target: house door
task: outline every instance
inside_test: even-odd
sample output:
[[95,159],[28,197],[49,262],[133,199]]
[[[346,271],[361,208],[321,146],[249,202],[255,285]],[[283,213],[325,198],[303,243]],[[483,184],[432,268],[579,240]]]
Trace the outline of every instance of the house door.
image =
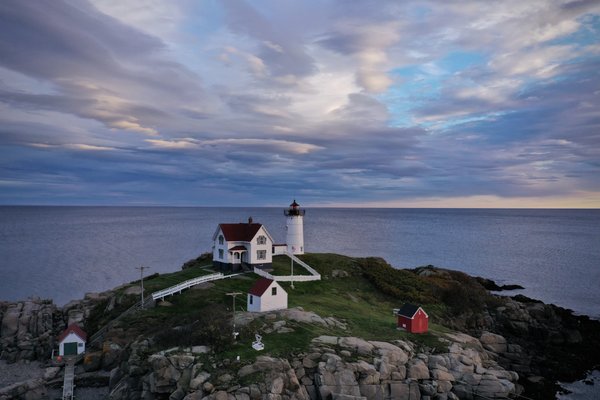
[[77,355],[77,342],[71,342],[69,343],[64,343],[64,354],[65,356],[70,355]]

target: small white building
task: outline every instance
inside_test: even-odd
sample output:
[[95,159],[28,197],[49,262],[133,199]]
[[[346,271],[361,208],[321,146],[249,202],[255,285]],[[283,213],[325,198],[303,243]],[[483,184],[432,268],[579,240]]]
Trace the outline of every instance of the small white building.
[[271,236],[263,225],[259,223],[254,223],[250,217],[247,223],[224,223],[219,225],[213,237],[213,266],[219,270],[236,271],[246,268],[251,269],[255,267],[262,269],[270,269],[272,265],[273,245],[273,240]]
[[87,337],[87,335],[77,324],[73,323],[66,328],[61,334],[58,338],[59,346],[59,356],[77,355],[81,354],[85,352],[85,348]]
[[276,281],[265,278],[259,278],[249,291],[247,301],[247,310],[251,312],[262,312],[283,309],[287,309],[288,305],[288,294]]

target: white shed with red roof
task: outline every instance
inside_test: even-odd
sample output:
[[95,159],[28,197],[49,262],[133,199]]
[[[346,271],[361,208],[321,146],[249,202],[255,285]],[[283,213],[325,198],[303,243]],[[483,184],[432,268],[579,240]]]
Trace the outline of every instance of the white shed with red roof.
[[74,355],[78,355],[85,352],[85,348],[87,337],[87,335],[77,324],[73,323],[66,328],[58,337],[59,347],[59,355],[62,356]]
[[247,310],[251,312],[262,312],[282,309],[286,309],[288,305],[288,294],[276,281],[265,278],[259,278],[249,291],[247,301]]

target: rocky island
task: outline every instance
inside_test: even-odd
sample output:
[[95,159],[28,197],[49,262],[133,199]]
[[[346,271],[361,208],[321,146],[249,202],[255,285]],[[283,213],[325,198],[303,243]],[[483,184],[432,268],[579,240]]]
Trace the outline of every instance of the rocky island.
[[[600,365],[600,322],[523,296],[499,296],[489,291],[490,281],[449,270],[428,266],[407,270],[395,269],[379,258],[354,258],[331,254],[307,254],[300,257],[320,272],[322,281],[295,283],[295,289],[287,287],[290,309],[259,313],[245,313],[245,301],[238,301],[234,316],[229,292],[243,293],[243,299],[257,277],[251,273],[197,286],[146,309],[122,315],[139,300],[139,281],[103,293],[89,294],[60,308],[48,300],[33,299],[17,302],[0,302],[0,399],[61,399],[62,367],[51,359],[58,334],[73,322],[92,334],[105,327],[76,367],[75,381],[78,398],[199,400],[204,399],[454,399],[507,398],[554,399],[558,382],[580,379],[586,371]],[[392,310],[405,302],[423,305],[430,317],[429,332],[419,335],[397,330]],[[207,255],[186,263],[181,271],[171,274],[154,274],[144,281],[148,292],[159,290],[178,282],[207,273]],[[262,338],[265,350],[257,351],[250,346],[258,333]],[[287,268],[285,260],[274,259],[274,274]],[[232,334],[234,317],[238,338]]]

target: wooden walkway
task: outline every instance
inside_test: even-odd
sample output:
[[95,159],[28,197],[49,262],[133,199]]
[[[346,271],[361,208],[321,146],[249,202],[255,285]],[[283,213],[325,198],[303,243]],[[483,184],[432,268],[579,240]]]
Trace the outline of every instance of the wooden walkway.
[[152,293],[152,299],[156,301],[157,299],[163,300],[167,296],[175,294],[180,294],[184,290],[196,285],[207,282],[229,278],[240,275],[245,273],[241,273],[225,275],[222,273],[216,273],[214,274],[206,275],[188,280],[168,288]]
[[63,395],[62,400],[74,400],[74,386],[75,388],[74,382],[75,372],[74,374],[75,367],[76,357],[71,357],[67,356],[65,359],[64,382],[63,383]]

